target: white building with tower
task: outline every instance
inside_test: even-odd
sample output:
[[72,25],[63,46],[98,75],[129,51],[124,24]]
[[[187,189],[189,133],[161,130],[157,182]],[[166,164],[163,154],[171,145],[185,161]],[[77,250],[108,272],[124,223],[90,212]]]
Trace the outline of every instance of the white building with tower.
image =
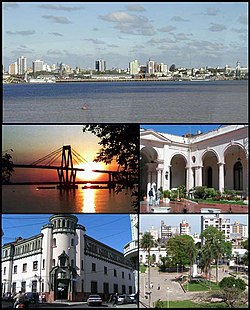
[[169,190],[184,185],[188,191],[194,187],[199,186],[206,186],[209,188],[213,188],[222,192],[226,189],[240,191],[243,196],[248,196],[248,125],[244,124],[236,125],[237,124],[220,126],[215,130],[205,133],[198,132],[194,135],[179,136],[142,128],[140,132],[140,180],[141,196],[149,192],[149,189],[153,186],[155,190],[161,187],[165,190]]
[[75,301],[81,301],[86,300],[89,294],[100,294],[104,300],[109,298],[109,295],[117,292],[120,294],[131,294],[136,292],[135,287],[135,267],[131,260],[126,258],[124,254],[86,235],[86,228],[78,223],[78,219],[75,215],[67,214],[59,214],[50,216],[48,224],[42,226],[41,233],[26,239],[21,238],[17,238],[15,242],[7,243],[2,246],[2,266],[1,270],[2,274],[2,292],[17,292],[21,290],[25,292],[32,292],[45,293],[48,302],[60,299]]

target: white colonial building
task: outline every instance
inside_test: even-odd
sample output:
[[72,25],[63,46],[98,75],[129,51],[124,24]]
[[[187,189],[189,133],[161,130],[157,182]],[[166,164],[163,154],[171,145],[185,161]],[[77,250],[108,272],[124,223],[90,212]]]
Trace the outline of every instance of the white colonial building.
[[110,294],[117,292],[121,294],[130,294],[135,293],[134,267],[130,260],[126,259],[122,253],[86,235],[86,231],[84,227],[78,223],[78,217],[69,214],[52,215],[49,220],[49,224],[42,226],[40,234],[31,237],[27,239],[19,238],[14,242],[9,243],[2,246],[2,292],[17,292],[20,290],[28,292],[34,292],[45,293],[48,302],[60,299],[79,301],[85,300],[90,293],[98,293],[104,298],[108,298]]
[[229,125],[221,126],[217,129],[206,133],[199,132],[195,135],[180,136],[164,133],[157,132],[153,130],[140,129],[140,145],[141,163],[140,167],[141,183],[141,195],[148,193],[151,187],[158,188],[162,187],[164,191],[184,185],[188,191],[196,186],[206,186],[223,192],[225,189],[241,191],[244,196],[248,196],[248,125],[243,124],[239,125]]

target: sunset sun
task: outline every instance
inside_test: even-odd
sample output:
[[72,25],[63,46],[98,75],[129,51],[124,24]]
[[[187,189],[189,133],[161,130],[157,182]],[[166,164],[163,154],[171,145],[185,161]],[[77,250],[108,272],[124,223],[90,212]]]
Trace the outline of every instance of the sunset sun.
[[101,173],[95,172],[92,170],[104,170],[103,164],[101,163],[93,162],[90,162],[86,163],[82,163],[76,167],[79,168],[85,169],[85,171],[77,171],[77,177],[82,180],[89,181],[95,180],[99,177]]

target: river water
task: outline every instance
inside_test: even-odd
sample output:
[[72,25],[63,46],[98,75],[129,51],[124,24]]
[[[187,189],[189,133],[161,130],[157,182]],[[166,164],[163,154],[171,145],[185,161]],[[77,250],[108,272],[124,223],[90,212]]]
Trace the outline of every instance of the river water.
[[113,190],[105,189],[82,189],[81,186],[75,190],[42,189],[37,189],[37,185],[2,185],[2,213],[135,213],[134,207],[132,203],[131,190],[124,190],[117,195]]
[[[9,123],[95,123],[244,123],[248,122],[248,80],[235,80],[233,81],[166,82],[164,81],[150,82],[86,82],[43,84],[4,84],[3,89],[3,121]],[[88,109],[83,109],[84,105]]]

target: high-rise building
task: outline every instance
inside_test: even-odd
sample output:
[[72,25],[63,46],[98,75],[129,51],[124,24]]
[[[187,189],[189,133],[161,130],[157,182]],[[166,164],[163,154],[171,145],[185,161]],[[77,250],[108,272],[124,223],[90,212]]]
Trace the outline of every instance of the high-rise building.
[[244,224],[239,223],[241,222],[236,221],[232,224],[231,225],[231,232],[234,234],[240,234],[242,238],[248,238],[248,225]]
[[11,64],[10,63],[8,72],[10,75],[14,75],[18,74],[18,67],[17,62]]
[[101,59],[99,61],[98,59],[95,63],[95,68],[97,72],[105,72],[106,70],[106,61]]
[[220,231],[222,231],[225,237],[225,240],[228,241],[230,240],[230,234],[231,230],[230,219],[226,219],[222,216],[224,215],[216,214],[216,215],[209,217],[211,216],[201,216],[201,234],[207,227],[212,226],[216,228]]
[[149,60],[147,63],[147,73],[150,75],[155,73],[155,62],[150,59]]
[[139,72],[139,65],[138,60],[134,60],[130,62],[129,65],[129,74],[132,75],[137,75]]
[[168,239],[174,236],[179,234],[179,228],[176,226],[170,226],[165,224],[164,221],[161,221],[161,225],[160,229],[161,233],[161,242],[164,242]]
[[187,220],[182,220],[182,222],[180,224],[180,235],[191,235],[191,228],[187,222],[185,221]]
[[40,60],[36,60],[32,62],[33,66],[33,73],[41,71],[43,71],[44,61]]
[[27,70],[27,61],[26,57],[22,56],[18,58],[17,61],[17,73],[21,75],[25,74],[25,73]]

